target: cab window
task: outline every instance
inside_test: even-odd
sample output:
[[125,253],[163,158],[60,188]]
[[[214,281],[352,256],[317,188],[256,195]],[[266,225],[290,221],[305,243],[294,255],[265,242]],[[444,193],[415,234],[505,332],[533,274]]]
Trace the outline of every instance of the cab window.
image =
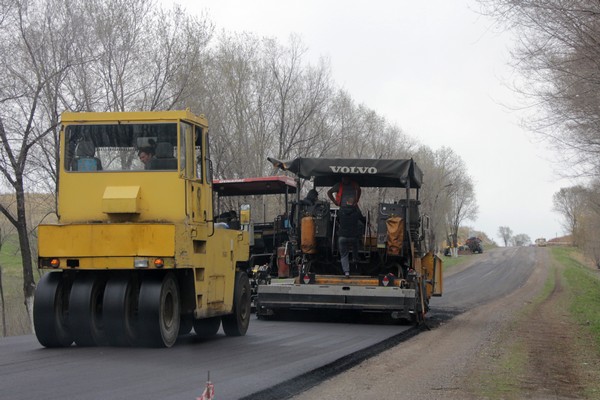
[[118,124],[107,124],[69,125],[65,130],[64,168],[68,171],[75,172],[135,171],[160,170],[177,170],[177,163],[175,155],[177,143],[177,123],[162,123]]

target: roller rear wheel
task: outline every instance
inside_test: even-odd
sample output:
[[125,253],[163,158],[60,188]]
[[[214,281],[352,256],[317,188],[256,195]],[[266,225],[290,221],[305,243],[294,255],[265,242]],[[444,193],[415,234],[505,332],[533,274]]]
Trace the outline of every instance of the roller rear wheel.
[[221,323],[221,317],[209,317],[211,318],[206,318],[195,320],[193,321],[194,325],[194,329],[197,336],[203,338],[207,338],[212,337],[216,335],[220,327]]
[[142,344],[154,347],[171,347],[176,341],[178,335],[180,323],[180,307],[179,292],[177,282],[173,273],[167,273],[163,278],[152,276],[147,276],[143,279],[140,290],[138,319],[140,328],[140,337]]
[[102,303],[106,281],[102,274],[79,272],[73,283],[69,299],[69,324],[75,343],[79,346],[99,346],[107,344],[102,315]]
[[190,314],[185,314],[187,315],[182,314],[180,320],[180,326],[178,336],[182,336],[186,335],[190,333],[193,327],[193,323],[194,317]]
[[67,315],[68,315],[69,296],[71,283],[68,279],[64,279],[65,275],[60,272],[52,272],[43,275],[38,284],[35,292],[33,312],[34,318],[34,327],[36,336],[40,344],[46,347],[66,347],[71,345],[73,341],[68,325]]
[[248,276],[244,272],[238,271],[236,274],[236,279],[234,289],[233,309],[231,314],[222,317],[223,330],[227,336],[242,336],[246,334],[249,324],[251,312],[251,290]]
[[137,343],[137,333],[135,324],[138,302],[138,289],[130,276],[115,276],[108,281],[104,292],[103,305],[103,321],[108,343],[113,346],[130,346]]

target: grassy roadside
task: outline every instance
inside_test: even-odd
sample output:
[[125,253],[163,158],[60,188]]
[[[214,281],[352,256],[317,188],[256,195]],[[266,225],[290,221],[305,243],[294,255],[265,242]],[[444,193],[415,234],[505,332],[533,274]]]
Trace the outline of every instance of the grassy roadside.
[[568,248],[552,248],[548,277],[542,290],[532,302],[527,304],[499,336],[489,352],[494,355],[486,368],[474,374],[471,390],[478,398],[497,399],[513,399],[530,398],[536,395],[553,393],[560,397],[560,392],[571,393],[576,398],[600,399],[600,282],[598,273],[577,261],[576,250]]
[[554,249],[553,254],[556,260],[565,266],[565,270],[563,275],[571,289],[571,298],[569,310],[576,320],[579,325],[585,326],[587,331],[595,338],[595,349],[600,352],[600,284],[599,275],[582,265],[572,257],[572,252],[564,249]]
[[24,303],[23,292],[23,278],[21,257],[17,240],[16,235],[9,238],[2,246],[0,253],[0,266],[2,277],[2,283],[4,299],[4,304],[0,304],[4,309],[4,315],[0,314],[0,337],[5,336],[13,336],[27,334],[31,333]]
[[453,257],[443,256],[441,257],[443,264],[443,268],[444,272],[448,272],[452,270],[452,268],[462,264],[470,260],[471,255],[460,255],[457,257]]
[[464,256],[456,257],[449,257],[443,256],[442,258],[444,271],[448,271],[453,267],[460,264],[461,263],[466,261],[466,259]]

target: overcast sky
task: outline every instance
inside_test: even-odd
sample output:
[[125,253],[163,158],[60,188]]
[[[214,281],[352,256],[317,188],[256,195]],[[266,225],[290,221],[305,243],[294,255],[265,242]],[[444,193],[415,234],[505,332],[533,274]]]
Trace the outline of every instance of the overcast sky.
[[499,226],[509,226],[515,234],[525,233],[533,240],[539,237],[552,238],[563,234],[559,215],[552,211],[552,195],[562,187],[573,185],[559,178],[554,172],[557,167],[553,162],[553,156],[536,137],[520,127],[522,112],[511,111],[507,106],[519,105],[519,101],[514,92],[508,88],[519,76],[508,66],[513,38],[509,32],[500,32],[491,20],[477,13],[478,3],[468,0],[435,0],[419,1],[397,0],[306,0],[302,1],[266,0],[177,0],[188,10],[195,13],[206,12],[218,30],[252,32],[260,36],[276,37],[285,44],[292,33],[299,35],[308,50],[307,60],[316,62],[320,56],[330,60],[333,80],[358,102],[364,104],[404,130],[407,134],[434,149],[444,146],[453,148],[465,162],[475,184],[479,211],[478,219],[468,224],[500,243],[497,233]]

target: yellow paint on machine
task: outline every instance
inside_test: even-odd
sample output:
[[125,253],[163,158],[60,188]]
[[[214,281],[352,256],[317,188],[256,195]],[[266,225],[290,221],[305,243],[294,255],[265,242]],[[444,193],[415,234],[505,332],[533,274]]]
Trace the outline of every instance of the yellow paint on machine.
[[224,299],[225,285],[225,275],[216,275],[210,277],[207,302],[210,306],[214,303],[222,303]]
[[175,257],[175,226],[171,224],[69,224],[67,225],[40,225],[38,230],[39,240],[39,257],[101,257],[134,256],[150,256]]
[[102,199],[102,211],[107,214],[114,213],[140,213],[140,186],[107,186],[105,189]]
[[428,297],[435,296],[441,296],[443,292],[443,261],[437,256],[429,252],[421,258],[421,265],[423,272],[423,276],[425,277],[426,281],[432,283],[426,285]]
[[[98,222],[106,222],[111,221],[111,216],[130,215],[130,222],[153,221],[181,221],[185,219],[186,191],[185,180],[177,178],[177,172],[158,171],[151,173],[119,173],[105,172],[92,175],[87,173],[66,173],[62,175],[59,184],[59,209],[60,219],[62,223],[89,221]],[[135,176],[136,185],[132,185],[132,176]],[[138,194],[133,194],[136,189]]]

